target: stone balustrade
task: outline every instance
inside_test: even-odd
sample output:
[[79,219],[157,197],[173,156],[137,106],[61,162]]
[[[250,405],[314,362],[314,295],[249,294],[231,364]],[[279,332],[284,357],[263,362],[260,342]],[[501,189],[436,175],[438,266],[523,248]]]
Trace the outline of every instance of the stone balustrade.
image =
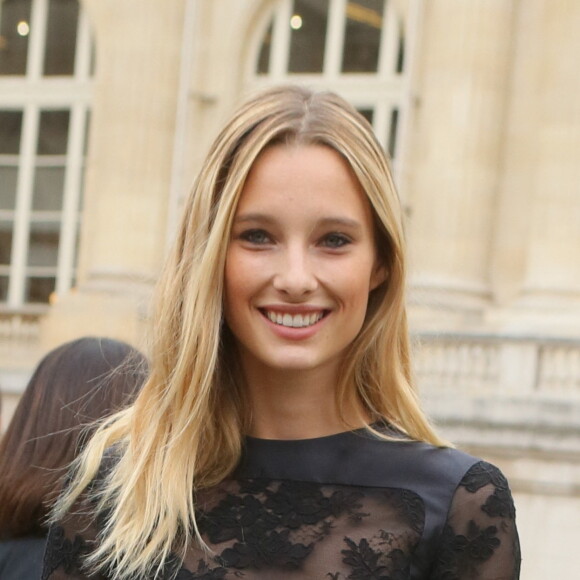
[[[18,343],[23,342],[38,341],[39,337],[40,319],[40,314],[28,314],[0,313],[0,343]],[[0,360],[0,365],[5,362]]]
[[525,336],[454,334],[423,334],[416,337],[415,350],[415,372],[418,385],[427,410],[446,436],[461,445],[474,447],[580,455],[580,340]]
[[415,372],[419,384],[427,391],[469,390],[473,394],[489,393],[566,396],[580,397],[580,340],[573,340],[538,337],[494,335],[474,335],[459,333],[455,334],[420,334],[415,339]]

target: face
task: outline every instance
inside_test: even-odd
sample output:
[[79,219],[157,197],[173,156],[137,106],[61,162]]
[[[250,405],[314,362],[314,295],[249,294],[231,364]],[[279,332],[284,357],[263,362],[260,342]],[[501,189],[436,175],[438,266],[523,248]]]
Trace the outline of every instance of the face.
[[383,268],[377,263],[372,216],[370,204],[345,160],[331,148],[317,145],[301,146],[276,145],[265,150],[257,159],[248,177],[236,211],[227,253],[225,273],[225,312],[226,322],[236,338],[245,368],[249,365],[281,370],[308,370],[324,367],[336,370],[348,347],[359,333],[364,321],[370,292],[384,280]]

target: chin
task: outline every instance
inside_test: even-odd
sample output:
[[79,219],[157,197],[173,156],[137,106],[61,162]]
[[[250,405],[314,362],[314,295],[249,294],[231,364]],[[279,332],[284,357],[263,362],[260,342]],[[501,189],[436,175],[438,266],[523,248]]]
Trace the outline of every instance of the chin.
[[322,361],[316,357],[308,356],[308,354],[288,353],[279,353],[281,354],[259,357],[255,357],[256,362],[260,365],[275,371],[308,371],[324,365],[324,361]]
[[265,362],[266,366],[267,366],[274,370],[294,372],[295,371],[307,371],[311,370],[320,366],[316,361],[300,360],[293,359],[291,360],[280,360],[268,362]]

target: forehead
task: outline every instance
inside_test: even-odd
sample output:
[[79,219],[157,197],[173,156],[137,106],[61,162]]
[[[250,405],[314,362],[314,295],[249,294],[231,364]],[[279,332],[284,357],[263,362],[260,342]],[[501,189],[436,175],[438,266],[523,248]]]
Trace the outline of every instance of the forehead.
[[325,145],[292,145],[278,144],[265,149],[257,158],[247,177],[237,208],[237,215],[251,208],[255,211],[257,207],[277,209],[278,211],[289,210],[295,203],[313,210],[328,210],[332,207],[341,212],[370,215],[370,205],[366,195],[348,163],[337,151]]

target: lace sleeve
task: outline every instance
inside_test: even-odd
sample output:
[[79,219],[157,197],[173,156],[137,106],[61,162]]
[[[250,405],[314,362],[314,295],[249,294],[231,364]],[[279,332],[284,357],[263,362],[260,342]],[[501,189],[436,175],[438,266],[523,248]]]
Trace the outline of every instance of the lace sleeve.
[[50,527],[43,562],[43,570],[41,580],[104,580],[104,577],[98,574],[89,574],[83,570],[84,557],[93,549],[97,535],[97,525],[93,507],[83,494],[72,507],[70,511],[63,519]]
[[488,463],[481,461],[470,468],[460,483],[455,493],[445,526],[442,533],[440,546],[431,580],[519,580],[521,555],[515,519],[515,509],[508,482],[499,469]]
[[94,550],[97,541],[98,531],[102,528],[104,515],[97,512],[95,493],[101,486],[117,460],[116,449],[112,448],[106,451],[96,475],[85,491],[81,493],[63,519],[52,525],[49,530],[43,562],[43,569],[41,580],[108,580],[101,574],[88,572],[84,566],[85,557]]

